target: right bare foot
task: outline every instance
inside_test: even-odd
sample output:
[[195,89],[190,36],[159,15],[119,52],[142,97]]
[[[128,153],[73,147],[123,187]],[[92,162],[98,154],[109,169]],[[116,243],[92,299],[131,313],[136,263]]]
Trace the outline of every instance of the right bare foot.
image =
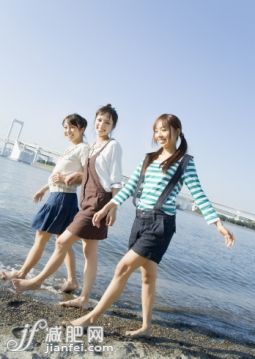
[[87,300],[86,302],[83,298],[79,297],[71,300],[59,302],[60,305],[66,307],[72,307],[84,309],[88,309],[90,307]]
[[15,290],[20,293],[25,291],[28,290],[32,290],[39,289],[41,285],[33,281],[33,279],[28,280],[24,279],[14,279],[16,278],[12,279],[12,284]]
[[63,284],[60,288],[60,292],[61,291],[65,293],[70,293],[76,289],[78,288],[78,286],[77,282],[74,282],[65,280]]
[[19,271],[2,271],[0,275],[1,279],[6,280],[11,280],[15,278],[22,279],[26,278],[25,277],[25,275],[20,274]]
[[134,338],[149,337],[151,334],[150,328],[142,328],[144,327],[140,328],[136,330],[130,331],[126,331],[125,335],[130,337]]

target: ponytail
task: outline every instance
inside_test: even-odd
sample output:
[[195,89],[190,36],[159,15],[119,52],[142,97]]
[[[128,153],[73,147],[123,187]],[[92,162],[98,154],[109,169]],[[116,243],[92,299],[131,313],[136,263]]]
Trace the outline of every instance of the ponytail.
[[[170,129],[172,126],[175,130],[179,129],[180,131],[180,144],[173,155],[161,163],[162,170],[165,174],[169,168],[175,163],[181,159],[187,152],[188,147],[187,142],[184,135],[182,131],[182,127],[181,122],[177,116],[169,114],[164,114],[160,116],[159,116],[154,123],[153,128],[154,131],[158,121],[161,121],[166,127]],[[163,149],[161,147],[160,149],[154,152],[149,153],[146,155],[143,168],[144,168],[144,172],[151,163],[162,153]]]
[[173,155],[169,158],[164,161],[161,165],[163,172],[166,173],[166,172],[171,166],[172,165],[179,160],[186,154],[188,147],[187,142],[185,138],[183,133],[181,133],[180,136],[181,142],[179,146]]

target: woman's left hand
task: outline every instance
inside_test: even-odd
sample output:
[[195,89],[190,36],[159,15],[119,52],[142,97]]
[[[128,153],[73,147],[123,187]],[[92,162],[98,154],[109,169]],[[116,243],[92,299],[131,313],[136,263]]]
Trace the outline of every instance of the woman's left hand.
[[222,221],[218,221],[216,225],[219,232],[224,238],[225,240],[225,245],[228,247],[232,247],[235,241],[235,238],[232,232],[231,232],[225,227],[224,226],[221,222]]
[[107,216],[108,212],[105,208],[104,206],[102,209],[95,213],[92,219],[92,223],[94,227],[95,226],[99,228],[100,228],[100,224],[101,220]]
[[54,174],[51,176],[51,178],[53,183],[64,183],[65,181],[65,176],[63,175],[59,172]]
[[98,227],[99,229],[101,220],[105,218],[106,216],[106,225],[111,226],[112,226],[115,221],[116,217],[116,212],[117,206],[113,202],[109,201],[102,209],[95,213],[92,219],[92,224],[97,227]]
[[112,226],[114,223],[116,219],[116,213],[117,209],[118,208],[114,207],[110,209],[106,217],[106,225],[108,226]]
[[82,176],[83,174],[79,172],[75,172],[68,175],[64,178],[64,183],[68,186],[79,184],[81,184],[82,180]]

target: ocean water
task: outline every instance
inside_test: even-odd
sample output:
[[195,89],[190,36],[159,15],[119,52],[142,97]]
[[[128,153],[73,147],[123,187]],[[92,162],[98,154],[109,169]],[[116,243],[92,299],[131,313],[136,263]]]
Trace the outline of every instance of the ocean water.
[[[212,330],[219,334],[255,344],[255,318],[254,314],[255,300],[255,232],[229,223],[228,227],[234,232],[237,240],[235,245],[231,250],[225,247],[223,239],[217,232],[213,226],[208,226],[202,217],[186,211],[177,211],[177,232],[174,236],[158,270],[157,293],[153,318],[169,326],[191,326],[200,330]],[[5,269],[9,270],[18,268],[24,260],[34,240],[34,232],[30,227],[31,219],[41,205],[32,202],[33,193],[46,183],[49,173],[45,171],[22,163],[16,162],[0,157],[0,165],[1,169],[0,184],[0,270]],[[97,280],[92,293],[92,298],[99,299],[112,277],[115,267],[119,260],[126,251],[130,230],[134,216],[134,208],[131,201],[127,201],[119,210],[116,224],[110,229],[108,239],[99,243],[99,263]],[[140,311],[140,274],[138,270],[131,277],[123,294],[117,302],[117,306],[128,308],[129,310]],[[65,274],[65,269],[63,265],[59,270],[45,282],[44,290],[27,293],[40,300],[55,302],[62,299],[62,295],[54,290],[55,285],[60,283]],[[55,239],[51,238],[40,262],[31,272],[31,277],[41,270],[54,249]],[[81,242],[74,244],[77,264],[77,276],[81,283],[83,265],[84,265]],[[10,285],[0,281],[1,287]]]

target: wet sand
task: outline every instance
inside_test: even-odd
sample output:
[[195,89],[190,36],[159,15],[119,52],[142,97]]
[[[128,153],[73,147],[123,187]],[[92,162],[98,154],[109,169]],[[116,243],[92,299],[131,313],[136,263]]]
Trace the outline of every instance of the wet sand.
[[[7,341],[13,339],[20,342],[25,324],[33,325],[40,319],[46,319],[49,327],[54,327],[61,324],[63,320],[75,318],[85,314],[85,310],[73,308],[63,308],[56,304],[50,304],[36,300],[27,295],[11,293],[7,287],[2,287],[0,291],[0,359],[17,358],[31,358],[35,359],[46,358],[99,358],[110,358],[114,359],[135,358],[157,359],[164,358],[186,359],[197,358],[219,358],[244,359],[255,358],[255,344],[240,342],[197,328],[179,325],[170,325],[161,321],[153,321],[152,336],[148,338],[132,339],[125,337],[125,331],[138,328],[141,324],[141,314],[134,314],[122,309],[111,309],[96,324],[104,328],[103,346],[112,346],[114,351],[102,352],[96,346],[96,350],[88,352],[53,352],[49,355],[45,353],[47,349],[46,331],[40,330],[36,334],[30,346],[26,351],[12,352],[7,349]],[[88,347],[86,330],[82,338],[84,348]],[[66,329],[62,328],[64,336]]]

